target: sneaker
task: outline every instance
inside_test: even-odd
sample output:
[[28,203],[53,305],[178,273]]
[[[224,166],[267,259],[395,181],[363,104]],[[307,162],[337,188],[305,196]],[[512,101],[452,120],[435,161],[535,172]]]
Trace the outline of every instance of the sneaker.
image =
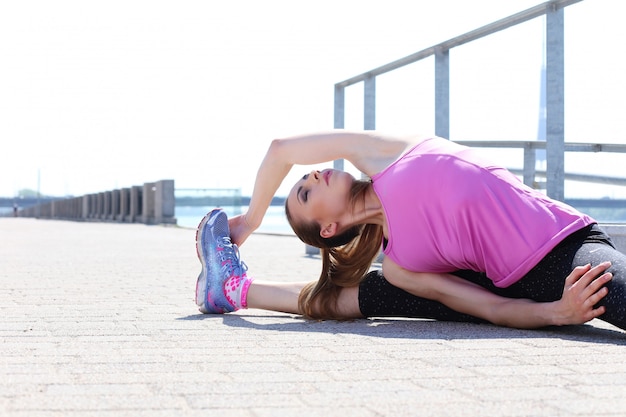
[[235,311],[235,306],[228,299],[225,293],[224,284],[230,277],[245,277],[246,265],[240,261],[237,246],[231,243],[227,216],[222,209],[214,209],[205,216],[200,223],[196,233],[196,244],[197,254],[202,266],[202,270],[198,278],[196,286],[196,303],[202,313],[215,313],[220,314]]

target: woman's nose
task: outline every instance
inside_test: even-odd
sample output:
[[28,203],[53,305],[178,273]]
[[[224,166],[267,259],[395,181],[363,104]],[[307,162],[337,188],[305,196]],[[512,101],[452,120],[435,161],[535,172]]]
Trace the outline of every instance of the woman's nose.
[[319,172],[318,170],[314,170],[310,172],[307,179],[312,182],[317,182],[319,179]]

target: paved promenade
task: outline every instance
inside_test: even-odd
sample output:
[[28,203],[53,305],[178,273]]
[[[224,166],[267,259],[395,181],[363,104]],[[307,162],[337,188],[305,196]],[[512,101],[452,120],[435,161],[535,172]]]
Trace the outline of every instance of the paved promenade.
[[[306,416],[626,416],[626,333],[597,320],[585,326],[525,331],[482,325],[398,319],[359,320],[350,322],[310,322],[295,316],[252,309],[226,315],[199,315],[192,297],[199,268],[194,245],[195,230],[173,227],[0,218],[0,416],[228,416],[247,417]],[[320,258],[305,256],[303,245],[294,237],[253,235],[242,249],[243,258],[256,278],[283,280],[315,279],[319,271]]]

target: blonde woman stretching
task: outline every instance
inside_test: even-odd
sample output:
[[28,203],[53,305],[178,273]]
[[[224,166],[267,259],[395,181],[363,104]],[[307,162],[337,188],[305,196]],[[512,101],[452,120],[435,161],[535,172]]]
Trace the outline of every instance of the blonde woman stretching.
[[[382,271],[389,282],[413,295],[440,301],[456,310],[476,315],[475,305],[485,301],[474,285],[449,274],[461,270],[471,270],[483,274],[491,280],[489,291],[509,298],[524,298],[544,302],[554,302],[560,299],[566,286],[565,277],[577,265],[600,265],[602,261],[611,261],[609,273],[599,278],[609,289],[602,302],[600,318],[626,329],[626,257],[612,247],[610,240],[597,226],[593,219],[524,185],[508,171],[482,158],[473,150],[440,138],[397,138],[374,132],[333,131],[273,141],[259,170],[248,213],[230,220],[230,234],[234,244],[241,244],[260,223],[275,192],[293,164],[315,164],[344,157],[370,177],[371,181],[356,180],[348,173],[332,170],[312,171],[297,182],[289,194],[286,205],[288,218],[297,235],[306,243],[322,248],[323,269],[319,280],[304,288],[300,295],[300,310],[309,317],[335,318],[340,288],[358,286],[382,244],[385,255]],[[502,322],[516,327],[534,327],[545,324],[545,318],[534,315],[537,305],[524,300],[508,301],[514,308]]]

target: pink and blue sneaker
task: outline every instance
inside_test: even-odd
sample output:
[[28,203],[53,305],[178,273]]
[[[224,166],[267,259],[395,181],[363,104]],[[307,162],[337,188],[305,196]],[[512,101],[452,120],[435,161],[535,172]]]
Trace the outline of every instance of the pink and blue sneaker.
[[230,291],[226,291],[226,286],[247,281],[246,273],[247,267],[240,259],[237,245],[231,243],[227,214],[221,209],[214,209],[205,216],[200,223],[196,233],[196,244],[197,254],[202,265],[202,270],[198,278],[196,286],[196,303],[202,313],[219,314],[230,312],[237,310],[236,302],[229,297]]

